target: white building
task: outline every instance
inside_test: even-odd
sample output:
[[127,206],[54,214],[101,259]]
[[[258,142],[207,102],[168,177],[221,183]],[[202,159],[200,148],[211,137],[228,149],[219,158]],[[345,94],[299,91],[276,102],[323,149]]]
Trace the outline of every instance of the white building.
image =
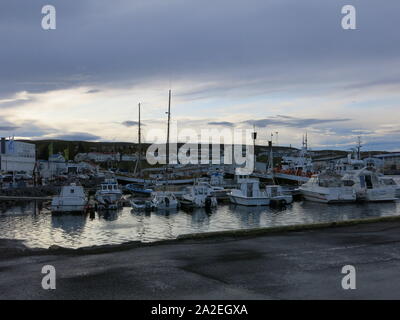
[[36,157],[36,148],[34,144],[24,142],[16,141],[12,139],[6,140],[5,138],[1,138],[0,145],[0,171],[5,172],[25,172],[29,174],[33,173],[35,167]]
[[50,157],[48,161],[42,160],[39,161],[39,170],[41,177],[45,178],[49,178],[67,173],[67,163],[64,157],[59,153],[48,156]]
[[79,153],[75,156],[74,160],[75,162],[86,161],[102,162],[113,161],[120,161],[120,154],[118,153],[106,153],[94,152],[90,152],[88,153]]

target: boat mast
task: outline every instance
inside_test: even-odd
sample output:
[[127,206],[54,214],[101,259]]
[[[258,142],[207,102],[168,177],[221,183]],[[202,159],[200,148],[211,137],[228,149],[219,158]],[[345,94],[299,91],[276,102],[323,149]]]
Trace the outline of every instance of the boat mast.
[[164,177],[166,181],[165,182],[164,186],[165,186],[164,190],[166,191],[166,187],[168,183],[168,175],[169,157],[169,150],[170,130],[170,121],[171,111],[170,113],[171,105],[171,88],[169,91],[168,110],[167,114],[168,114],[167,132],[166,151],[166,160],[165,177]]
[[168,113],[168,119],[167,132],[167,136],[166,153],[166,158],[167,166],[169,163],[169,148],[170,130],[170,118],[171,112],[170,114],[171,102],[171,90],[169,90],[169,95],[168,110],[167,115]]
[[361,160],[361,151],[362,143],[361,138],[362,137],[358,136],[357,141],[358,142],[357,147],[357,160]]
[[134,172],[135,177],[136,175],[138,167],[139,169],[139,176],[141,176],[141,105],[139,102],[138,107],[138,156]]

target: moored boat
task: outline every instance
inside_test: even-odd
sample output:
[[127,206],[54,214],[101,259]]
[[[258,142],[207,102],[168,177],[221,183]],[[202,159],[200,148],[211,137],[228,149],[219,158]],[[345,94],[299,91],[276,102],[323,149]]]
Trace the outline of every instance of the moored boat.
[[239,180],[240,185],[240,189],[232,189],[229,196],[231,203],[240,205],[249,206],[266,206],[270,204],[270,199],[265,191],[260,191],[259,181],[258,179],[250,178],[243,178]]
[[95,198],[98,203],[98,209],[117,209],[122,196],[122,192],[118,185],[117,180],[110,178],[112,179],[105,179],[103,183],[100,186],[95,195]]
[[154,192],[153,191],[151,200],[150,200],[152,208],[155,210],[166,210],[175,209],[179,208],[179,202],[174,194],[174,193],[166,191],[160,191],[158,192]]
[[61,190],[60,195],[53,198],[50,209],[54,213],[61,213],[76,212],[81,213],[85,211],[88,200],[85,194],[83,187],[79,186],[72,182],[69,186],[63,186]]
[[352,187],[342,180],[340,175],[333,172],[328,171],[323,173],[312,176],[309,181],[300,186],[298,190],[299,190],[301,194],[306,200],[311,201],[325,203],[333,203],[356,202],[356,194]]
[[217,206],[217,201],[216,197],[212,194],[212,190],[207,183],[200,182],[192,186],[186,188],[184,193],[180,201],[181,205],[185,206],[203,208],[209,208]]
[[374,170],[366,167],[360,170],[356,170],[343,176],[342,180],[354,190],[358,201],[378,202],[389,201],[394,201],[398,199],[396,196],[396,189],[391,185],[387,185],[382,177]]

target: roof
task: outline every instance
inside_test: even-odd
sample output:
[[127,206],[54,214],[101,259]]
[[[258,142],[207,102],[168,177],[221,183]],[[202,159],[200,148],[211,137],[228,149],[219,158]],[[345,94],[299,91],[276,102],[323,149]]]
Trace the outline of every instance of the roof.
[[396,152],[398,153],[391,153],[383,154],[375,155],[372,157],[376,158],[380,158],[395,157],[400,157],[400,152]]

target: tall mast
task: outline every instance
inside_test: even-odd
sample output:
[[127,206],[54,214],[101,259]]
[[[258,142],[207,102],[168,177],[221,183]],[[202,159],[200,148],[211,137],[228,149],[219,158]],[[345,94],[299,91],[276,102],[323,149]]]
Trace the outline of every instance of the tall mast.
[[141,175],[141,139],[141,105],[139,102],[138,107],[138,145],[138,158],[139,174]]
[[361,136],[358,136],[357,141],[358,142],[357,149],[357,160],[361,160],[361,149],[362,145]]
[[169,157],[169,148],[170,130],[170,119],[171,111],[170,113],[171,103],[171,90],[169,90],[168,110],[167,114],[168,114],[167,132],[166,151],[166,163],[164,179],[165,179],[164,190],[165,193],[167,187],[168,181],[168,175]]
[[169,163],[169,148],[170,130],[170,119],[171,111],[170,113],[171,103],[171,90],[169,90],[169,94],[168,111],[168,119],[167,132],[167,136],[166,153],[166,158],[167,166]]

